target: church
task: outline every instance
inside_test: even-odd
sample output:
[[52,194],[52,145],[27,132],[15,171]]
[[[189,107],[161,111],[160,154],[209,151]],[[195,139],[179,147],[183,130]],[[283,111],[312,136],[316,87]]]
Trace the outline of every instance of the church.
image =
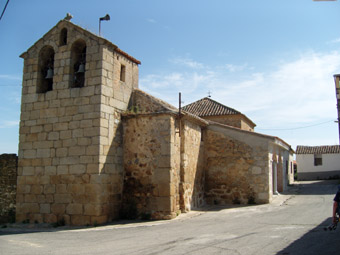
[[21,55],[24,60],[19,145],[16,208],[16,220],[44,223],[64,222],[70,225],[87,225],[100,224],[121,218],[171,219],[182,213],[207,205],[244,204],[270,203],[274,195],[282,192],[293,179],[293,151],[290,145],[280,138],[254,132],[255,123],[239,111],[221,104],[208,97],[182,107],[177,108],[143,91],[138,88],[138,67],[142,63],[111,42],[65,19],[60,21],[40,39]]

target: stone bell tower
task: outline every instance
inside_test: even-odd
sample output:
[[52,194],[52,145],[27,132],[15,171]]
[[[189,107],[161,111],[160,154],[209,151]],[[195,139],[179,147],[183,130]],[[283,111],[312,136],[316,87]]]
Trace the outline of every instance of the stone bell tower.
[[138,66],[140,62],[126,53],[110,42],[66,20],[62,20],[49,31],[21,56],[24,60],[19,147],[19,167],[17,184],[17,222],[25,221],[52,223],[61,221],[73,225],[98,224],[106,222],[117,217],[120,205],[123,181],[123,158],[121,121],[120,114],[126,110],[133,89],[138,88]]

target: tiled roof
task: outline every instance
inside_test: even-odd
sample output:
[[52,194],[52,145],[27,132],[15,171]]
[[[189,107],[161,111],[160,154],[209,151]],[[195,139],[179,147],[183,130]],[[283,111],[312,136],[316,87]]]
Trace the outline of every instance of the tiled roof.
[[182,108],[183,110],[191,113],[201,117],[208,116],[212,116],[227,115],[242,114],[236,110],[219,103],[207,97],[204,98],[199,100],[183,107]]
[[329,146],[331,145],[327,145],[325,146],[297,146],[296,153],[297,154],[333,154],[340,153],[340,147],[339,145],[335,145]]

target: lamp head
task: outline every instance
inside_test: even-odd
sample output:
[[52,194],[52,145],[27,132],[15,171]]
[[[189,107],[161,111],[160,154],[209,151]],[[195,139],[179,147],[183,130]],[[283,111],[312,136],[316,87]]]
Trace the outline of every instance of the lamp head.
[[106,21],[110,20],[110,18],[109,14],[106,14],[106,16],[100,18],[100,21],[105,20]]

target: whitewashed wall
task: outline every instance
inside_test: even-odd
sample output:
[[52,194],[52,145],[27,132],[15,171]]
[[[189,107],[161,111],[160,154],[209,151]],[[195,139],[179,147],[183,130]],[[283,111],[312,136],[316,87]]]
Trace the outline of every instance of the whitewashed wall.
[[311,180],[324,179],[333,178],[340,175],[340,154],[322,154],[322,165],[314,166],[314,154],[296,154],[296,158],[298,170],[298,180]]

